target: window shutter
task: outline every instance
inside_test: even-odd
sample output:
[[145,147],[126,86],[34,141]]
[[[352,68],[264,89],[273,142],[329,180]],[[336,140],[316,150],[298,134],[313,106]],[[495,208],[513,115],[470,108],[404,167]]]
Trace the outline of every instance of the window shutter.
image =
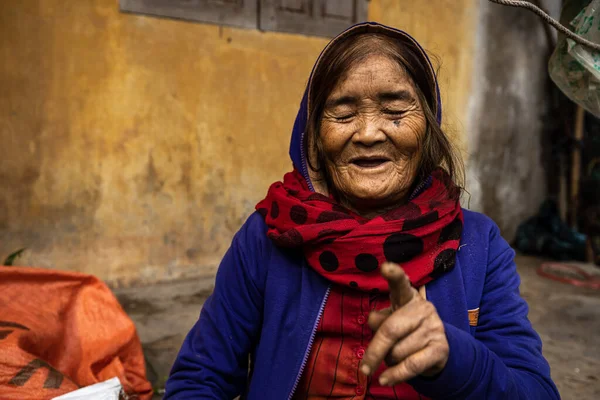
[[235,26],[254,29],[258,28],[258,0],[120,0],[120,7],[122,11],[131,12],[203,22]]
[[365,21],[367,17],[368,5],[368,0],[261,0],[260,17],[260,30],[277,31],[319,36],[331,37],[336,35],[350,26],[356,23]]

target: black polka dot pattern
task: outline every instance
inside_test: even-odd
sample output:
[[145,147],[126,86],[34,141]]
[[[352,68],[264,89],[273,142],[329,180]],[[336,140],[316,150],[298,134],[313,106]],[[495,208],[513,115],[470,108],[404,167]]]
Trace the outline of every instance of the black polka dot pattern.
[[378,265],[378,261],[376,257],[370,254],[364,253],[356,256],[355,260],[355,264],[358,269],[364,272],[371,272],[377,269]]
[[279,206],[277,202],[275,201],[272,202],[271,211],[271,217],[272,219],[276,219],[279,215]]
[[266,198],[256,206],[256,212],[264,217],[268,229],[266,233],[281,249],[302,254],[310,266],[329,281],[347,288],[369,294],[372,300],[387,297],[387,288],[379,273],[382,264],[387,261],[398,263],[403,267],[414,284],[421,284],[448,272],[458,263],[457,255],[464,224],[460,207],[442,180],[443,172],[432,174],[431,184],[411,200],[402,203],[387,213],[374,218],[366,218],[343,206],[332,197],[309,191],[304,179],[297,170],[284,177],[284,184],[278,183],[272,185]]
[[349,219],[353,219],[350,215],[338,212],[332,211],[323,211],[317,218],[317,223],[324,223],[339,220]]
[[307,197],[307,201],[322,201],[331,202],[331,200],[326,196],[319,193],[314,193]]
[[402,231],[412,230],[426,225],[434,222],[438,220],[439,216],[437,211],[429,212],[422,216],[414,219],[407,219],[403,225]]
[[339,265],[339,262],[337,258],[333,252],[329,251],[324,251],[319,257],[319,262],[321,266],[324,270],[328,272],[332,272],[338,269]]
[[391,221],[403,219],[413,219],[419,217],[422,213],[420,208],[416,205],[412,203],[409,203],[399,208],[382,215],[382,218],[386,221]]
[[440,244],[452,240],[460,240],[462,232],[463,226],[461,220],[457,217],[448,225],[443,228],[440,235],[438,242]]
[[437,208],[443,204],[443,203],[437,200],[432,200],[431,202],[430,200],[429,207],[432,211],[433,210]]
[[326,236],[332,235],[336,235],[337,233],[337,231],[332,229],[325,229],[321,231],[320,231],[317,236],[318,238],[322,238]]
[[292,228],[277,238],[277,242],[280,246],[285,247],[298,247],[303,244],[303,240],[302,236],[296,229]]
[[390,236],[385,240],[383,246],[384,254],[387,260],[392,262],[401,263],[409,261],[421,253],[423,250],[424,245],[421,239],[412,235],[404,233],[398,233]]
[[439,253],[434,262],[433,273],[432,271],[431,277],[435,279],[441,275],[453,269],[455,265],[456,261],[456,250],[452,249],[446,249]]
[[349,211],[346,208],[341,206],[337,204],[333,204],[332,209],[332,210],[336,212],[346,213]]
[[[325,229],[320,232],[319,232],[317,236],[321,241],[322,244],[330,244],[334,242],[337,237],[338,232],[334,230],[330,229]],[[331,236],[335,236],[333,237],[322,239],[327,236]]]
[[290,217],[293,222],[299,225],[306,223],[308,217],[307,212],[305,208],[301,206],[296,205],[290,208]]

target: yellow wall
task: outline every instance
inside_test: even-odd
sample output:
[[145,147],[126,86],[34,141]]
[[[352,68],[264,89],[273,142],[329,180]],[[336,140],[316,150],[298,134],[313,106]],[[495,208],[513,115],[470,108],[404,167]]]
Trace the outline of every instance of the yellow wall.
[[[0,258],[20,247],[30,248],[18,263],[93,273],[115,285],[153,282],[166,279],[213,274],[233,235],[274,180],[279,179],[291,164],[287,155],[289,135],[308,73],[326,39],[239,29],[119,13],[117,0],[21,0],[0,3],[0,215]],[[406,29],[443,59],[442,85],[452,125],[458,126],[465,117],[474,22],[475,0],[443,0],[420,2],[373,0],[370,6],[371,19]]]
[[429,0],[425,1],[395,0],[380,0],[370,2],[369,17],[373,20],[405,30],[417,39],[422,46],[431,54],[434,65],[440,66],[438,79],[441,87],[444,116],[443,120],[445,129],[455,140],[456,144],[464,151],[466,144],[463,139],[467,113],[467,103],[471,87],[473,55],[475,50],[475,35],[477,19],[478,2],[474,0]]

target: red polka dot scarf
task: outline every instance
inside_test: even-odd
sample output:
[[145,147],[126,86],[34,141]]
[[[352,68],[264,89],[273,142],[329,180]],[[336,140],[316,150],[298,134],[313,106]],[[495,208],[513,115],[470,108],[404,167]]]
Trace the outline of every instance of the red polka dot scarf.
[[283,181],[272,184],[265,199],[256,205],[256,209],[263,216],[268,227],[267,235],[277,246],[289,248],[302,248],[309,265],[328,280],[338,284],[369,292],[388,292],[387,284],[380,274],[379,267],[387,260],[401,265],[416,288],[453,269],[463,225],[463,215],[458,201],[450,199],[448,187],[442,181],[445,172],[439,170],[433,173],[430,185],[405,204],[380,216],[369,220],[358,215],[341,206],[332,198],[310,191],[302,175],[296,170],[285,175]]

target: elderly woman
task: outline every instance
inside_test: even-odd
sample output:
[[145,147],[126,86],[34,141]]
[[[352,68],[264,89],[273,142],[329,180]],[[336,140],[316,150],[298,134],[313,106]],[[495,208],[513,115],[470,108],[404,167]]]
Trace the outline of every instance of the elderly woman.
[[518,293],[519,279],[513,259],[514,253],[489,217],[462,209],[459,203],[462,168],[449,140],[440,127],[442,108],[434,70],[422,47],[406,33],[371,22],[354,26],[330,42],[316,62],[293,129],[290,154],[295,169],[273,185],[236,236],[218,271],[214,293],[205,303],[198,321],[185,340],[166,386],[166,399],[232,399],[241,394],[245,399],[556,399],[560,397],[550,377],[550,369],[541,352],[541,341],[527,320],[527,305]]

